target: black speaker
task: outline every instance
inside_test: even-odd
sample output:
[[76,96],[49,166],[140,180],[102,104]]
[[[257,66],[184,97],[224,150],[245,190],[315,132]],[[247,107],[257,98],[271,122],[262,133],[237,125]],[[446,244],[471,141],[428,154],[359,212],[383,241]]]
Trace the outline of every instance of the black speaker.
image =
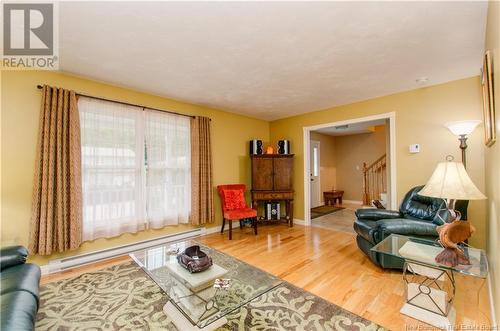
[[250,154],[253,155],[259,155],[263,154],[263,145],[262,140],[251,140],[250,143]]
[[278,155],[279,154],[290,154],[290,144],[289,140],[279,140],[277,144]]
[[265,205],[265,219],[268,220],[279,220],[280,218],[280,203],[278,202],[267,202]]

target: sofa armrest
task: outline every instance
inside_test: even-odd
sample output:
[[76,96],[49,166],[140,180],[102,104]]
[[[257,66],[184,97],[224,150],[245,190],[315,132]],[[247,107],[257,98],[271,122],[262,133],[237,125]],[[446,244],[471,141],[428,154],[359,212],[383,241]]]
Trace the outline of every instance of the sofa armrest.
[[437,237],[438,235],[436,228],[436,224],[429,221],[424,221],[409,219],[389,219],[387,220],[383,220],[377,221],[378,229],[378,239],[382,240],[391,234],[407,235],[426,236],[433,236]]
[[5,247],[0,249],[0,270],[8,268],[15,265],[24,264],[28,255],[28,252],[26,248],[22,246],[11,246]]
[[357,209],[355,213],[357,218],[360,219],[374,220],[376,221],[384,219],[388,219],[401,218],[404,216],[398,211],[381,209],[373,208],[367,208],[363,209]]

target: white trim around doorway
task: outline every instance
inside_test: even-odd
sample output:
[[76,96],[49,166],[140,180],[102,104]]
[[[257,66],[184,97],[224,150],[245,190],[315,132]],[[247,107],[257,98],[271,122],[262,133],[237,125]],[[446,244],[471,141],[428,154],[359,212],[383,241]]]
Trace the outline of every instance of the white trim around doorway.
[[358,123],[383,119],[389,120],[389,134],[390,156],[389,162],[390,170],[390,194],[389,209],[397,208],[396,183],[396,143],[395,112],[390,112],[364,117],[315,125],[313,126],[303,127],[304,167],[304,225],[309,226],[311,225],[310,209],[310,190],[309,186],[310,162],[310,132],[316,130],[324,128]]

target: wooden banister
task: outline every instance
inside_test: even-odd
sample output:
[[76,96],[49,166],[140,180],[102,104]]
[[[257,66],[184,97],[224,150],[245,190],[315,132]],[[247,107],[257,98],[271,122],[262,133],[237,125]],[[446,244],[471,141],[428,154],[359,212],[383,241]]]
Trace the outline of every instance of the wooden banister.
[[386,191],[386,154],[384,154],[369,165],[367,165],[364,161],[363,166],[363,204],[370,205],[372,200],[380,199],[380,194]]

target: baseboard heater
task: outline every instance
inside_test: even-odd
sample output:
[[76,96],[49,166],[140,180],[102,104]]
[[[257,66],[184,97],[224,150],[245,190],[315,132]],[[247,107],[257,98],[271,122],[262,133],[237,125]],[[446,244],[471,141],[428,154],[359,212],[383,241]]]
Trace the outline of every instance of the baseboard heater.
[[181,240],[200,236],[206,233],[205,227],[196,229],[154,238],[142,241],[106,249],[82,254],[55,260],[50,260],[48,264],[41,267],[42,271],[42,274],[47,274],[62,271],[80,266],[98,261],[107,259],[131,253],[131,252],[147,248]]

